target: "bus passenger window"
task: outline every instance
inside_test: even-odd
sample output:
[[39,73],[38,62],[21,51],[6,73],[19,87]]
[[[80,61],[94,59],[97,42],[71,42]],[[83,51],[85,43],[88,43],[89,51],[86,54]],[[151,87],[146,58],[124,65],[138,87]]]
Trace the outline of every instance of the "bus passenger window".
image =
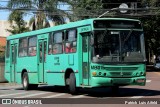
[[20,57],[27,56],[27,38],[23,38],[19,40],[19,55]]
[[29,56],[35,56],[36,54],[36,47],[33,47],[29,48]]
[[71,30],[67,32],[66,42],[65,47],[65,52],[68,53],[72,53],[76,52],[77,42],[76,41],[77,39],[76,30]]
[[65,52],[68,53],[72,52],[72,48],[71,43],[66,43],[66,45]]
[[48,45],[49,43],[48,48],[48,53],[49,55],[52,54],[52,33],[50,33],[49,36],[49,40],[48,40],[49,42]]
[[52,45],[49,45],[49,49],[48,47],[49,51],[48,54],[52,54]]
[[35,35],[34,37],[30,37],[29,40],[28,53],[29,56],[36,56],[37,48],[36,46],[37,42],[37,37]]
[[63,53],[63,45],[62,47],[63,43],[63,32],[57,32],[59,33],[55,33],[53,36],[53,54],[58,54]]

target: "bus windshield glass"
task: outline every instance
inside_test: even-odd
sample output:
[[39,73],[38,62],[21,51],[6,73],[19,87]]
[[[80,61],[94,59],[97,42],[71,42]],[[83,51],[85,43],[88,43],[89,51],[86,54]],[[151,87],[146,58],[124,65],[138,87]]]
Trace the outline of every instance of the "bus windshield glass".
[[132,29],[128,30],[109,30],[105,29],[107,30],[95,30],[94,33],[94,44],[92,48],[93,52],[92,61],[95,62],[144,62],[145,58],[144,41],[144,36],[142,31],[136,31]]

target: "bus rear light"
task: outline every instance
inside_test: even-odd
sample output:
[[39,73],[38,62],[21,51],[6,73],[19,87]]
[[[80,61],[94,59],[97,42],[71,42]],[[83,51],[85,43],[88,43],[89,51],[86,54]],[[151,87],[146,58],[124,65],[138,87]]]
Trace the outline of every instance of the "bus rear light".
[[64,70],[60,71],[63,72],[64,72]]
[[77,72],[78,72],[78,70],[74,71]]
[[92,75],[95,76],[98,74],[96,72],[92,72]]

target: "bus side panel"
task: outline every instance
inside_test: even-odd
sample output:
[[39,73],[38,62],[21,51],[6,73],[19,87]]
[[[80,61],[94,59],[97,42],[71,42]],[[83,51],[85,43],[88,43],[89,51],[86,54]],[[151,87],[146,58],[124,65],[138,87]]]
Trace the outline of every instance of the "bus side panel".
[[64,73],[58,72],[60,73],[47,73],[47,78],[49,86],[50,85],[57,85],[64,86],[65,85],[64,80]]
[[61,72],[65,70],[64,67],[65,67],[67,62],[65,58],[64,54],[58,54],[56,55],[47,55],[46,64],[46,72],[45,72],[47,76],[47,83],[50,85],[59,85],[63,86],[62,85],[64,86],[65,82],[64,81],[64,72]]
[[29,78],[29,82],[32,84],[38,84],[38,73],[33,73],[29,72],[28,74]]
[[[69,54],[49,55],[47,57],[47,65],[46,69],[47,73],[47,83],[50,85],[59,85],[64,86],[65,84],[65,72],[68,68],[73,70],[73,72],[76,72],[78,69],[78,54],[76,53],[71,53]],[[79,82],[78,77],[79,79],[78,73],[75,73],[76,77],[76,82],[77,86],[79,86]]]
[[35,84],[33,83],[38,83],[38,79],[37,68],[37,57],[35,56],[31,57],[19,57],[17,60],[17,75],[18,73],[17,77],[18,75],[17,79],[17,83],[20,83],[21,85],[22,81],[21,75],[23,70],[26,70],[28,72],[29,80],[29,81],[32,85],[32,83]]

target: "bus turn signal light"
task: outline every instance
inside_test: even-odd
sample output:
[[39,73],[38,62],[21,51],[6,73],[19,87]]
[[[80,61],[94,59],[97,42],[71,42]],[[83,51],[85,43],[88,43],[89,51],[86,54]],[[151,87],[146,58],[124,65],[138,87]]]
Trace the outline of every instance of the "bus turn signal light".
[[92,72],[92,75],[95,76],[98,74],[96,72]]

